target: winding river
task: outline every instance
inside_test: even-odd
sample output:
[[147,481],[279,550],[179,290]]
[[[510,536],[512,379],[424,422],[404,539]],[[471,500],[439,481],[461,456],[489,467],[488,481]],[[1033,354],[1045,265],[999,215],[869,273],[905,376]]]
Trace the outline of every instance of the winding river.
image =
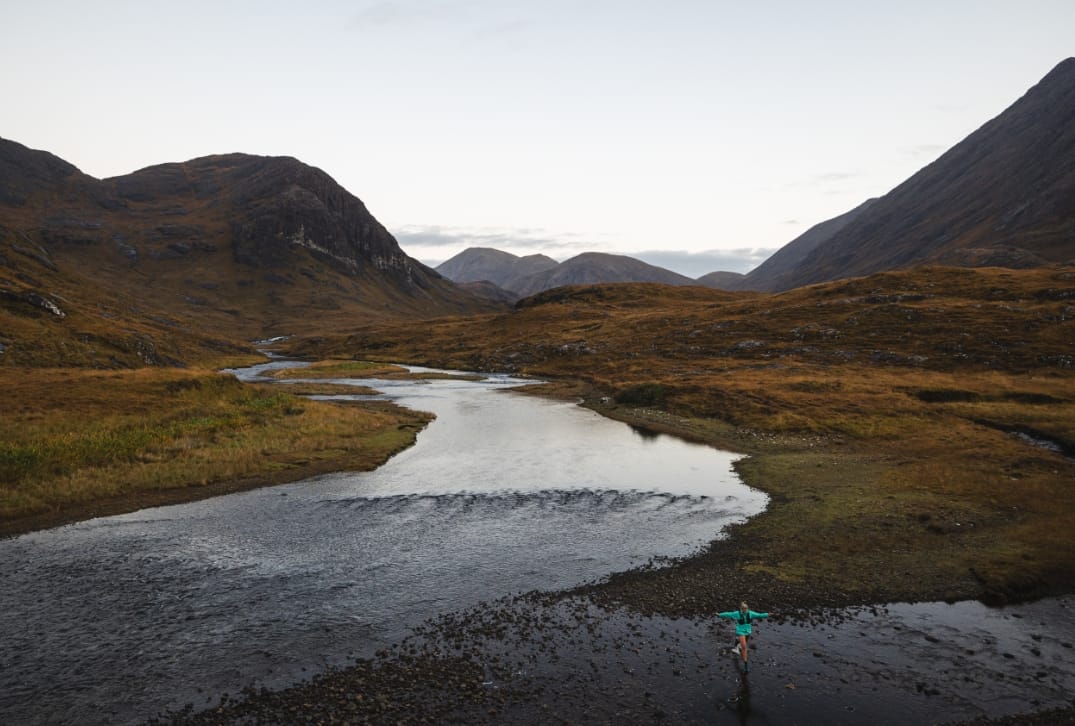
[[[762,511],[766,496],[741,484],[731,467],[737,455],[667,437],[646,434],[577,406],[505,391],[526,381],[496,375],[480,381],[336,381],[373,386],[400,404],[437,415],[414,445],[374,472],[333,474],[292,484],[94,520],[0,541],[3,586],[0,590],[0,720],[9,723],[132,723],[188,703],[200,707],[250,684],[280,687],[384,647],[430,616],[515,592],[572,586],[661,557],[686,555],[718,536],[724,526]],[[281,362],[233,372],[250,380]]]

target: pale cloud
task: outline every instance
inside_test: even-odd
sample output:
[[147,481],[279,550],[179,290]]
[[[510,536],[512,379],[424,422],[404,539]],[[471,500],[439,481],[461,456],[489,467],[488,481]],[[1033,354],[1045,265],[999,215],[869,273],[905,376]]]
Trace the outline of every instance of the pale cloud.
[[401,227],[392,231],[404,252],[430,266],[434,267],[468,248],[474,247],[491,248],[517,255],[543,254],[561,262],[583,252],[604,252],[612,254],[623,254],[695,279],[711,272],[724,271],[745,273],[762,263],[779,248],[747,247],[723,250],[690,251],[686,250],[646,250],[638,252],[625,252],[593,237],[568,233],[555,233],[541,228],[465,228],[428,225]]
[[434,266],[471,247],[492,248],[518,255],[544,254],[560,261],[587,251],[608,251],[608,245],[591,237],[570,233],[560,233],[538,228],[467,228],[433,225],[412,225],[391,230],[405,253]]

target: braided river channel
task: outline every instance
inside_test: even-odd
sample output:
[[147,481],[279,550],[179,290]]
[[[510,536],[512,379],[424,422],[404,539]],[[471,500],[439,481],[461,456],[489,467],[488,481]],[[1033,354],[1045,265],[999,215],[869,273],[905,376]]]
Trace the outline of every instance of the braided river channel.
[[[191,702],[197,709],[250,685],[281,687],[382,649],[431,616],[517,592],[571,587],[662,557],[686,556],[720,535],[723,527],[761,512],[767,496],[742,484],[731,467],[738,455],[632,429],[575,405],[504,390],[532,382],[492,375],[482,380],[350,380],[333,382],[372,386],[400,405],[435,413],[437,418],[418,435],[417,443],[373,472],[332,474],[291,484],[88,521],[0,541],[0,721],[7,723],[132,724]],[[276,361],[231,373],[248,380],[287,363]]]

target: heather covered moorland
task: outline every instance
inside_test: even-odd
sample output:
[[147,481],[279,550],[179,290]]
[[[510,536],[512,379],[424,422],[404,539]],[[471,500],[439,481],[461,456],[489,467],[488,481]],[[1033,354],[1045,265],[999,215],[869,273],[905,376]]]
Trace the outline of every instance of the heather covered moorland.
[[[1006,601],[1071,590],[1075,505],[1070,484],[1075,476],[1075,386],[1075,272],[1065,266],[1027,270],[926,268],[818,285],[775,295],[642,285],[559,288],[525,300],[510,314],[365,327],[346,337],[320,337],[296,343],[293,351],[307,355],[407,362],[472,370],[508,370],[551,379],[554,384],[533,391],[576,397],[605,415],[750,454],[738,467],[746,482],[773,495],[771,510],[737,530],[735,537],[751,543],[743,571],[791,586],[821,587],[832,602],[976,598]],[[704,611],[706,595],[670,590],[645,605],[677,611]],[[674,579],[677,570],[633,576]]]

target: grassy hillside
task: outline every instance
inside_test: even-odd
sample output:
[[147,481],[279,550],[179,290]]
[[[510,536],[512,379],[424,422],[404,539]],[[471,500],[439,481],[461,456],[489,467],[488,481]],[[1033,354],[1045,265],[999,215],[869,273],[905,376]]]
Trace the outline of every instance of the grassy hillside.
[[0,366],[122,368],[180,365],[199,363],[207,365],[250,358],[257,354],[243,337],[257,329],[246,321],[229,322],[213,315],[198,316],[187,310],[170,311],[151,295],[118,294],[108,278],[83,274],[78,265],[62,263],[29,237],[0,227]]
[[[1025,270],[926,268],[810,287],[776,295],[643,285],[618,285],[554,290],[525,300],[510,314],[361,328],[345,338],[299,342],[297,352],[462,368],[510,370],[557,379],[560,390],[609,415],[752,454],[739,467],[747,482],[773,495],[772,511],[744,526],[736,539],[748,544],[744,570],[792,586],[823,586],[852,600],[982,596],[1000,599],[1070,588],[1075,584],[1075,317],[1075,270],[1068,268]],[[667,592],[691,603],[690,586],[681,581]]]

